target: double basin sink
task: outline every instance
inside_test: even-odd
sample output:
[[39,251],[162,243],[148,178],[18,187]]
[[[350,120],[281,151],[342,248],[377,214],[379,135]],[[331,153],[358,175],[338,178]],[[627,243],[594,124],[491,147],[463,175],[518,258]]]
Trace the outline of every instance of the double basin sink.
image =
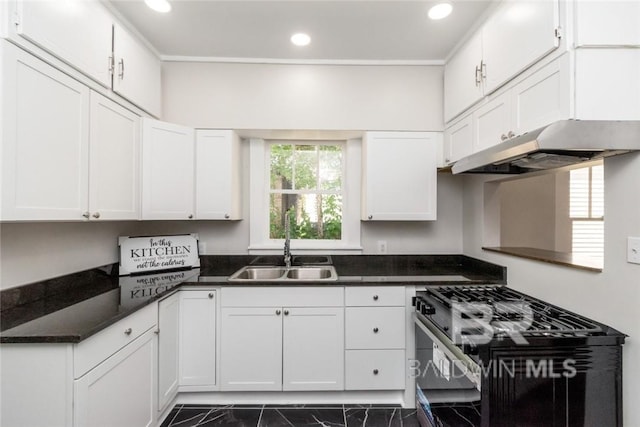
[[246,266],[237,271],[228,278],[229,282],[328,282],[335,281],[339,278],[333,265],[302,265],[287,268],[282,266]]

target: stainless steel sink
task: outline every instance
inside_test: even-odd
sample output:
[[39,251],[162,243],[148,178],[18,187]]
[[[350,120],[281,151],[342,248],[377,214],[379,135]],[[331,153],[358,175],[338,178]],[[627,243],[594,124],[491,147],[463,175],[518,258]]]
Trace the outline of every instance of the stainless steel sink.
[[285,282],[320,282],[335,281],[339,278],[333,266],[293,267],[289,268],[273,266],[245,266],[229,277],[229,282],[274,282],[278,281]]

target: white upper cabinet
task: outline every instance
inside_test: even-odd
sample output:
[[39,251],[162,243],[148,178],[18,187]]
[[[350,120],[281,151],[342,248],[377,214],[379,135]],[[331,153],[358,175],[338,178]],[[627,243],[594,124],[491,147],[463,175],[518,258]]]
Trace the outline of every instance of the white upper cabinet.
[[89,89],[80,83],[9,43],[1,41],[2,63],[2,220],[82,220],[88,205],[89,127]]
[[481,28],[450,58],[445,67],[445,121],[448,122],[472,105],[491,93],[559,47],[560,43],[559,32],[559,0],[530,1],[505,0],[491,15]]
[[392,221],[415,220],[436,220],[436,192],[438,145],[442,143],[442,134],[435,132],[367,132],[363,142],[363,185],[362,220],[388,220]]
[[483,61],[482,52],[482,42],[481,33],[478,32],[461,48],[451,60],[446,63],[444,75],[444,115],[445,121],[449,121],[460,112],[464,110],[479,100],[483,97],[482,79],[481,77]]
[[90,220],[137,220],[140,216],[140,181],[139,177],[140,169],[140,117],[101,95],[91,91],[90,134],[89,201]]
[[471,113],[455,122],[446,129],[444,135],[444,160],[445,164],[450,164],[472,153],[473,151],[473,118]]
[[505,0],[491,16],[482,28],[483,58],[486,69],[484,73],[485,81],[485,93],[490,93],[555,49],[559,46],[559,39],[556,35],[556,31],[559,27],[559,9],[558,0],[530,1]]
[[154,115],[159,116],[161,112],[161,65],[159,59],[136,39],[116,23],[113,30],[113,53],[114,63],[113,90],[120,95]]
[[46,50],[83,72],[105,87],[111,87],[111,78],[109,60],[112,50],[112,20],[110,15],[98,1],[89,0],[42,1],[26,0],[17,0],[14,18],[14,27],[17,34]]
[[576,1],[574,5],[575,15],[575,45],[583,47],[596,46],[640,46],[640,2],[627,0],[602,0],[598,1]]
[[181,219],[185,220],[194,218],[194,132],[192,128],[145,118],[143,122],[142,165],[142,219]]
[[240,138],[232,130],[197,130],[196,135],[196,218],[201,219],[228,220],[237,220],[242,218],[241,203],[241,177],[242,171]]
[[474,122],[475,138],[474,151],[478,151],[493,146],[514,136],[513,132],[509,133],[508,129],[511,122],[511,100],[508,93],[505,93],[493,99],[486,104],[479,108],[474,113]]

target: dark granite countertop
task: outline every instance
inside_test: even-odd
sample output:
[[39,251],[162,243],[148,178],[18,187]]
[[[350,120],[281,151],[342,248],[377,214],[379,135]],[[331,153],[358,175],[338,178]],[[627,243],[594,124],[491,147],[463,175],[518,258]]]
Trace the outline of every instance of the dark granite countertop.
[[[308,282],[228,282],[228,276],[246,265],[276,265],[282,263],[282,257],[246,256],[201,256],[201,269],[174,271],[151,275],[118,277],[118,264],[111,265],[5,290],[0,293],[0,343],[40,343],[44,342],[77,343],[122,319],[134,312],[184,286],[314,286]],[[326,282],[321,286],[394,285],[407,285],[426,286],[434,284],[506,283],[506,268],[461,255],[333,255],[331,261],[339,275],[338,281]]]

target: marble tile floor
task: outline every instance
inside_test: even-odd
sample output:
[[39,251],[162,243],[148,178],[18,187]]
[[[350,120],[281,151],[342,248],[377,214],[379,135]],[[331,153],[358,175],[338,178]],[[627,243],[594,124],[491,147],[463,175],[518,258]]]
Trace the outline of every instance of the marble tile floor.
[[317,426],[322,427],[342,427],[367,426],[380,427],[384,426],[395,427],[419,427],[416,415],[415,409],[404,409],[397,406],[375,405],[292,405],[288,406],[276,405],[233,405],[221,406],[199,405],[176,405],[160,427],[198,427],[202,426],[265,427]]

